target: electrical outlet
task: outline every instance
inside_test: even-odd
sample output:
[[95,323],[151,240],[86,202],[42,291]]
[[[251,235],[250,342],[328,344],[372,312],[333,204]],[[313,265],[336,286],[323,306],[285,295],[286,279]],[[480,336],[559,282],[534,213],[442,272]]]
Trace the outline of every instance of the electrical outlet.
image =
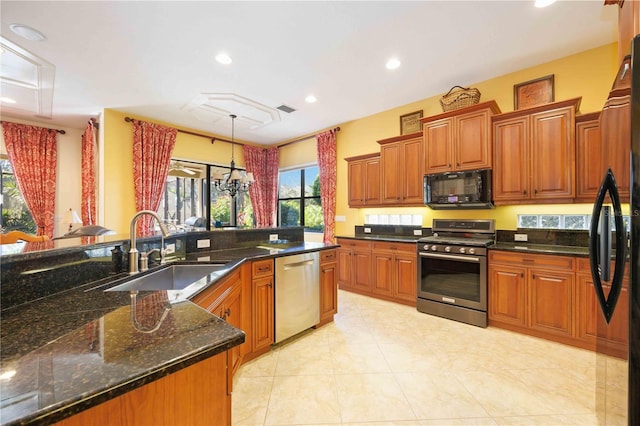
[[514,234],[514,240],[517,241],[525,242],[528,241],[528,235],[526,234]]
[[422,230],[413,230],[413,235],[416,236],[422,236]]
[[336,215],[335,218],[335,222],[346,222],[346,216],[342,215]]
[[372,232],[371,228],[367,227],[364,228],[364,233],[370,233]]
[[165,250],[166,254],[171,254],[175,253],[175,243],[171,243],[173,244],[167,244]]
[[269,241],[276,241],[280,238],[278,238],[278,234],[270,234],[269,237]]
[[203,240],[197,240],[197,248],[209,248],[210,246],[210,241],[209,239],[205,239]]
[[209,262],[211,260],[210,257],[211,256],[201,256],[203,257],[198,257],[197,260],[199,262]]

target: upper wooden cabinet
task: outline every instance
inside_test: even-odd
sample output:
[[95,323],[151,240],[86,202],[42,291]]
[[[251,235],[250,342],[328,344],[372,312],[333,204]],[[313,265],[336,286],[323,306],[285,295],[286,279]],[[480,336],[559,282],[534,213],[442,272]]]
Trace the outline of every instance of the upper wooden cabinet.
[[350,207],[356,207],[368,205],[380,205],[380,153],[375,153],[355,157],[345,158],[348,163],[348,203]]
[[601,158],[600,151],[601,147],[600,128],[600,112],[581,115],[576,118],[576,202],[594,202],[603,176],[595,171],[601,170]]
[[575,174],[575,118],[581,98],[574,99],[553,103],[494,116],[492,120],[493,124],[494,154],[493,196],[496,205],[548,202],[572,202],[576,195]]
[[640,34],[640,2],[629,0],[605,0],[605,5],[615,5],[611,7],[618,7],[618,48],[619,60],[622,61],[624,57],[630,53],[630,49],[631,41],[635,35]]
[[421,119],[423,126],[424,152],[424,173],[429,174],[456,171],[492,168],[491,116],[501,113],[496,101],[489,101],[465,108]]
[[381,146],[380,162],[381,166],[381,203],[387,205],[423,205],[423,173],[421,161],[422,155],[422,132],[418,132],[401,136],[386,139],[377,141]]

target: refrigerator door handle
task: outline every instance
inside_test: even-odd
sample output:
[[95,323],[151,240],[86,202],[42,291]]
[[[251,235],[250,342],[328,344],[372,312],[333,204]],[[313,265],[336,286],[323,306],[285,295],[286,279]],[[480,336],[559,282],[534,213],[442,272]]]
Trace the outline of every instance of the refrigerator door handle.
[[[609,323],[612,317],[621,291],[626,255],[626,239],[619,195],[613,173],[609,168],[604,178],[595,201],[591,221],[589,244],[591,273],[597,298],[605,319]],[[616,244],[615,267],[614,275],[608,296],[605,296],[602,284],[602,279],[598,262],[599,245],[597,236],[599,227],[600,215],[607,191],[613,204],[613,210],[616,234]],[[611,260],[610,252],[602,249],[600,261],[603,265],[602,270],[606,272]],[[600,238],[610,238],[609,234]],[[607,225],[602,229],[609,229]]]

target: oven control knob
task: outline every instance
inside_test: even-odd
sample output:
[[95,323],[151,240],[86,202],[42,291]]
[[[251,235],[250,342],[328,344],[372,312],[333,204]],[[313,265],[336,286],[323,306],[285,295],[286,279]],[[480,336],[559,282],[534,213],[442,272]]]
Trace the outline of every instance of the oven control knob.
[[436,245],[432,245],[431,248],[432,251],[437,251],[437,247]]
[[451,247],[448,246],[444,248],[445,252],[449,252],[451,251]]
[[459,250],[460,253],[464,254],[466,251],[464,247],[461,247]]
[[470,254],[475,254],[475,250],[474,248],[470,248],[468,252]]

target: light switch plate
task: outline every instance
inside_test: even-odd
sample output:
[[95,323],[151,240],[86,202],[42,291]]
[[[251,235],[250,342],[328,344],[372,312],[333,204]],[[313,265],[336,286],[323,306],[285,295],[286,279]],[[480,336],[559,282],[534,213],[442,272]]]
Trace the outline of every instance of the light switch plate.
[[413,235],[416,236],[422,236],[422,230],[413,230]]
[[367,227],[364,228],[364,233],[370,233],[372,232],[371,228]]
[[526,234],[514,234],[514,240],[517,241],[524,241],[524,242],[528,241],[528,235]]
[[197,240],[197,248],[209,248],[210,246],[210,240],[208,239],[204,239],[202,240]]
[[279,239],[278,236],[278,234],[270,234],[269,237],[269,241],[275,241]]

